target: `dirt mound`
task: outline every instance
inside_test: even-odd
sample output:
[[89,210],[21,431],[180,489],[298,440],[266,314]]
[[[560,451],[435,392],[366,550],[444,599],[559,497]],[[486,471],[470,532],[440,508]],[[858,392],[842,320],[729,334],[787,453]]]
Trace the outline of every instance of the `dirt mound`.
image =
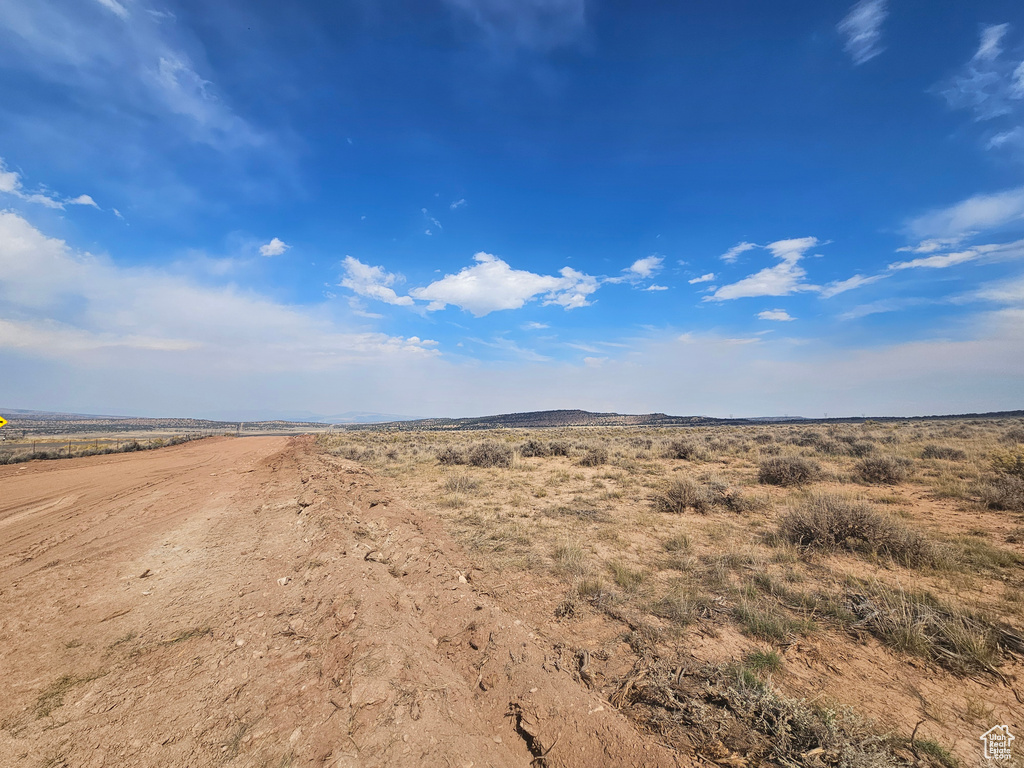
[[484,581],[434,520],[393,498],[356,464],[318,453],[306,438],[211,439],[149,453],[0,467],[0,678],[8,694],[0,702],[0,763],[7,765],[170,765],[677,766],[690,761],[642,733],[588,685],[575,652],[552,642],[481,588]]

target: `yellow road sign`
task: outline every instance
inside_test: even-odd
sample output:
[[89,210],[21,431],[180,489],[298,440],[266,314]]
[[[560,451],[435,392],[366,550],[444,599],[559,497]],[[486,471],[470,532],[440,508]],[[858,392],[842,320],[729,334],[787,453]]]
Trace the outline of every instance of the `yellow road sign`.
[[1,416],[0,419],[0,427],[1,427],[5,426],[8,422],[4,419]]

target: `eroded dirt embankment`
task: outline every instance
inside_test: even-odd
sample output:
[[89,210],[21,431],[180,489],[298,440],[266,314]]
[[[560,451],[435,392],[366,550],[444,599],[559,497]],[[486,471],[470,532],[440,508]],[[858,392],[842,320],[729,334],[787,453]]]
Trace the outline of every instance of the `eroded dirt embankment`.
[[483,579],[435,520],[391,497],[372,476],[353,463],[318,453],[308,438],[215,438],[149,453],[0,467],[0,685],[0,764],[14,766],[205,765],[460,766],[688,766],[689,760],[644,735],[580,680],[574,655],[536,633],[508,603],[484,593]]

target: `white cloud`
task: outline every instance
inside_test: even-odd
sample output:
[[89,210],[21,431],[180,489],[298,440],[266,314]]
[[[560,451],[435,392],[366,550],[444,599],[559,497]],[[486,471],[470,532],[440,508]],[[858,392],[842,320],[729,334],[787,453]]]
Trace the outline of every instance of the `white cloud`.
[[[168,14],[135,14],[128,23],[110,24],[111,13],[124,19],[129,13],[125,4],[116,0],[98,0],[94,3],[67,3],[56,0],[32,0],[0,14],[0,29],[7,31],[5,46],[22,66],[45,82],[75,91],[81,99],[106,104],[110,113],[131,115],[130,124],[151,125],[152,116],[166,121],[172,113],[183,117],[175,134],[222,150],[266,145],[266,137],[238,115],[222,97],[210,79],[204,51],[183,24],[167,23]],[[120,130],[113,135],[122,140],[127,134]],[[100,125],[110,133],[108,122]],[[97,134],[97,126],[87,126]]]
[[718,301],[761,296],[784,296],[799,291],[817,291],[819,287],[803,282],[807,272],[798,264],[808,250],[819,244],[817,238],[807,237],[776,241],[765,246],[781,263],[764,269],[737,282],[720,287],[711,296],[705,297],[705,301],[710,300]]
[[668,290],[668,287],[662,285],[652,284],[643,289],[646,291],[663,291]]
[[980,231],[998,229],[1024,220],[1024,186],[996,193],[975,195],[951,206],[934,210],[906,222],[906,232],[917,238],[931,238],[946,239],[957,242],[965,237]]
[[392,287],[399,279],[396,275],[385,271],[382,267],[368,265],[350,256],[346,256],[342,263],[345,273],[339,285],[353,291],[358,295],[399,306],[410,306],[414,304],[413,299],[408,296],[398,296]]
[[36,193],[19,195],[27,202],[36,203],[52,209],[56,209],[61,210],[65,208],[62,202],[43,192]]
[[979,46],[975,54],[955,76],[937,88],[951,108],[972,112],[976,122],[985,122],[991,125],[985,145],[989,149],[1013,148],[1019,150],[1024,147],[1024,61],[1017,57],[1004,55],[1003,41],[1011,26],[1004,23],[987,26],[981,30]]
[[463,198],[461,198],[452,202],[449,206],[450,210],[456,210],[467,205],[467,201]]
[[752,249],[759,247],[757,244],[743,241],[729,249],[723,254],[719,258],[726,263],[734,263],[741,254]]
[[1014,260],[1024,257],[1024,239],[1006,243],[977,245],[958,252],[938,254],[890,264],[887,269],[895,271],[917,268],[923,268],[942,269],[977,261],[987,263]]
[[521,328],[524,330],[540,330],[549,328],[550,326],[547,324],[534,321],[530,321],[522,325]]
[[1009,29],[1009,24],[1003,23],[996,25],[991,25],[984,28],[981,33],[979,47],[974,56],[974,60],[979,61],[991,61],[997,58],[1002,51],[1001,42],[1003,38]]
[[845,280],[839,281],[834,281],[822,287],[820,294],[821,298],[830,298],[850,290],[874,283],[887,277],[889,275],[883,274],[871,276],[865,276],[857,274]]
[[927,254],[949,249],[957,246],[969,236],[976,233],[971,232],[950,237],[925,239],[915,246],[904,246],[896,249],[897,252],[906,252],[920,254]]
[[262,255],[266,257],[272,257],[281,255],[291,247],[287,244],[275,236],[271,241],[259,247],[259,250]]
[[18,194],[21,186],[20,176],[19,172],[7,170],[3,158],[0,158],[0,192],[11,194]]
[[449,305],[457,306],[479,317],[498,310],[517,309],[534,298],[543,297],[543,304],[555,304],[570,309],[589,305],[588,297],[596,291],[600,284],[597,278],[566,267],[560,270],[560,276],[543,275],[521,270],[515,270],[498,257],[481,252],[474,255],[475,266],[464,268],[456,274],[451,274],[424,287],[412,289],[409,294],[416,299],[430,302],[428,310],[437,310]]
[[944,303],[940,300],[918,297],[905,297],[907,298],[887,299],[881,300],[857,306],[838,316],[842,320],[854,320],[872,315],[900,311],[915,307]]
[[491,44],[503,48],[510,45],[546,49],[550,49],[571,43],[577,39],[585,27],[585,0],[446,0],[447,4],[472,22]]
[[648,279],[661,270],[664,258],[655,254],[637,260],[624,270],[628,279]]
[[[438,231],[443,231],[443,227],[439,221],[434,217],[430,214],[427,208],[422,208],[421,211],[426,220],[432,224]],[[426,230],[426,234],[430,235],[432,233],[430,229]]]
[[984,284],[978,289],[966,295],[960,299],[987,301],[1000,304],[1020,307],[1024,307],[1024,277],[1016,277],[1011,279]]
[[770,310],[765,310],[757,314],[758,319],[773,321],[781,321],[786,322],[795,320],[795,318],[789,315],[787,311],[783,309],[774,309]]
[[90,195],[82,194],[77,197],[67,200],[66,203],[72,205],[80,205],[93,207],[98,209],[99,207],[95,201]]
[[116,0],[96,0],[100,5],[106,8],[122,19],[127,19],[129,14],[126,8]]
[[707,273],[700,276],[689,280],[688,283],[692,285],[697,284],[714,281],[715,277],[715,273]]
[[64,210],[65,205],[84,205],[99,208],[91,196],[84,194],[74,198],[61,200],[56,195],[45,188],[41,188],[35,192],[26,192],[23,186],[21,175],[15,171],[11,171],[7,169],[3,158],[0,158],[0,193],[10,194],[26,202],[42,205],[45,207],[57,210]]
[[883,49],[880,45],[882,25],[887,15],[886,0],[859,0],[837,26],[838,31],[846,38],[845,49],[851,56],[855,65],[863,64],[881,53]]
[[233,287],[211,287],[159,269],[119,267],[105,257],[72,251],[63,241],[46,236],[16,213],[0,212],[0,354],[14,350],[34,358],[87,361],[105,371],[105,361],[127,361],[126,354],[155,353],[174,355],[171,365],[179,365],[185,354],[194,365],[286,372],[294,368],[319,369],[349,360],[395,354],[437,354],[428,343],[376,333],[352,332],[338,327],[320,307],[292,307]]

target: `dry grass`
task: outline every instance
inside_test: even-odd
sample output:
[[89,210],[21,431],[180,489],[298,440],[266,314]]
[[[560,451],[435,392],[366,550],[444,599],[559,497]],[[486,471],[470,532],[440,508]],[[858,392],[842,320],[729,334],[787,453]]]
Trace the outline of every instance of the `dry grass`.
[[[618,624],[638,660],[678,660],[679,649],[697,653],[749,698],[735,698],[753,708],[770,674],[772,695],[785,699],[794,678],[772,660],[795,643],[821,643],[847,657],[879,654],[878,700],[890,695],[887,680],[931,676],[929,684],[958,697],[965,686],[980,696],[974,677],[990,680],[1021,673],[1016,657],[1024,589],[1024,480],[1013,473],[1015,454],[1024,423],[995,421],[923,422],[760,426],[751,427],[494,430],[487,432],[348,432],[321,440],[325,450],[361,461],[391,480],[407,500],[439,516],[479,563],[508,585],[523,580],[552,593],[551,606],[568,632],[586,616]],[[887,742],[877,741],[878,750],[820,757],[828,765],[893,764]],[[656,711],[631,693],[623,698],[661,723],[682,722],[687,705],[675,692],[676,704]],[[774,753],[742,714],[752,765]],[[941,745],[928,754],[924,737],[917,744],[922,760],[940,764]],[[925,672],[909,665],[916,656],[938,664]],[[968,722],[963,711],[948,718],[949,729]],[[721,637],[722,643],[690,644],[697,637]],[[487,457],[477,467],[468,459],[474,450]],[[783,750],[792,764],[804,765],[804,758]],[[957,738],[977,737],[969,723]],[[883,643],[866,650],[867,634]],[[906,691],[892,684],[893,697]]]
[[785,540],[800,547],[827,550],[844,549],[883,555],[904,564],[914,566],[935,564],[940,557],[936,546],[919,532],[910,530],[892,518],[875,510],[869,503],[833,494],[813,494],[780,518],[778,526],[779,535]]

